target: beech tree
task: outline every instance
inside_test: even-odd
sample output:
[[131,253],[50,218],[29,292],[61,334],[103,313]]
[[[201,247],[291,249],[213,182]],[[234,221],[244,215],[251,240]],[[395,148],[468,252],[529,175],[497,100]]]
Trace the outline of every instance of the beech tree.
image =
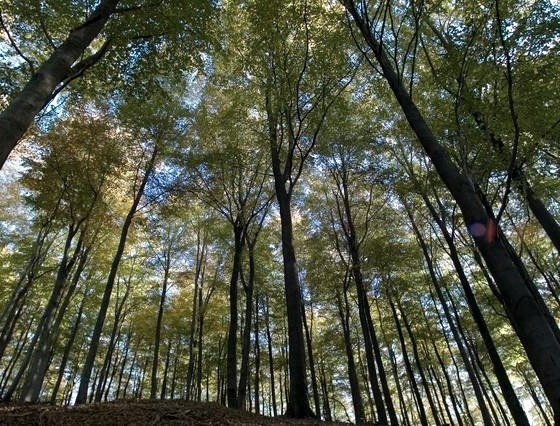
[[25,139],[0,172],[0,398],[14,402],[47,402],[62,405],[149,398],[155,404],[210,401],[267,416],[316,417],[325,420],[396,425],[553,424],[558,421],[560,342],[560,268],[555,233],[559,215],[558,152],[558,6],[545,0],[519,4],[488,0],[476,5],[452,2],[280,1],[114,2],[106,14],[96,15],[108,2],[0,2],[0,104],[10,112],[26,83],[45,77],[44,67],[78,33],[92,36],[67,63],[22,122]]

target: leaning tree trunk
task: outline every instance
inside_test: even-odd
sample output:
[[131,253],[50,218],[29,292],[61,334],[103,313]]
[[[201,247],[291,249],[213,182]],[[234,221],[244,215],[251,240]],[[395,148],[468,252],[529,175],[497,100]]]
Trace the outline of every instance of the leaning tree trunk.
[[[530,289],[532,284],[531,279],[512,256],[512,248],[497,225],[497,233],[489,237],[473,235],[477,246],[496,281],[504,301],[515,323],[515,328],[530,361],[545,391],[555,415],[555,421],[560,423],[560,344],[544,312]],[[352,0],[344,0],[344,4],[358,26],[366,42],[369,46],[405,116],[442,180],[449,190],[463,213],[464,221],[467,226],[492,226],[492,221],[472,183],[455,165],[426,122],[392,65],[385,50]]]
[[471,313],[481,335],[492,364],[494,372],[505,400],[512,415],[517,425],[529,425],[529,422],[521,404],[516,395],[500,357],[489,330],[476,299],[464,270],[453,238],[442,219],[438,214],[435,208],[425,194],[421,194],[425,203],[443,235],[449,250],[448,254],[452,261],[460,281]]
[[405,364],[405,368],[411,385],[414,397],[416,401],[420,419],[421,426],[428,426],[428,422],[424,406],[412,367],[408,353],[398,314],[394,304],[390,296],[389,295],[388,300],[397,330],[401,347],[402,355]]
[[80,384],[76,400],[76,404],[81,404],[86,403],[91,376],[98,349],[104,323],[117,274],[124,251],[128,235],[129,230],[141,199],[148,180],[154,168],[156,158],[158,150],[156,145],[153,150],[145,171],[139,188],[134,197],[133,202],[126,217],[122,228],[118,246],[111,267],[102,299],[97,319],[91,339],[91,343],[80,379]]
[[69,77],[81,71],[99,59],[105,51],[105,47],[85,60],[75,64],[85,50],[98,35],[114,12],[119,0],[102,0],[91,14],[83,23],[72,30],[67,38],[60,46],[56,48],[47,61],[42,64],[17,97],[12,100],[8,106],[0,115],[0,170],[10,153],[27,130],[38,112],[47,104],[56,88]]
[[37,333],[39,337],[31,358],[27,374],[23,383],[20,398],[20,402],[38,402],[44,378],[47,371],[51,346],[53,342],[53,333],[57,332],[53,328],[53,317],[60,303],[65,284],[70,273],[81,251],[83,240],[83,232],[72,254],[69,253],[75,236],[80,228],[80,224],[72,223],[69,227],[63,254],[62,258],[57,271],[55,282],[43,314],[38,326]]

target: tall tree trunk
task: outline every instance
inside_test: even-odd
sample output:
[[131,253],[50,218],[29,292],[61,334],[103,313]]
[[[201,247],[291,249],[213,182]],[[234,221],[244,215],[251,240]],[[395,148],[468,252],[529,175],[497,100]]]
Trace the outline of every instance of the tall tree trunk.
[[314,416],[309,404],[305,351],[305,346],[301,313],[302,309],[302,301],[301,290],[298,275],[298,269],[293,241],[293,228],[291,210],[291,198],[293,186],[297,180],[291,178],[293,162],[293,150],[283,167],[280,155],[280,142],[278,132],[279,117],[273,110],[269,93],[270,88],[267,88],[266,105],[268,128],[268,136],[271,154],[275,193],[279,208],[281,227],[281,235],[283,262],[285,298],[288,324],[289,351],[288,355],[289,377],[289,393],[286,413],[287,417],[304,418]]
[[[346,161],[342,158],[340,168],[333,173],[337,186],[338,194],[342,201],[342,208],[337,209],[340,222],[344,231],[344,235],[351,260],[351,272],[355,283],[358,296],[358,304],[367,360],[369,376],[376,406],[379,423],[385,424],[388,422],[387,413],[392,424],[398,424],[397,418],[391,394],[388,387],[387,378],[372,317],[366,289],[363,280],[361,261],[360,242],[356,231],[353,212],[350,205],[349,182],[349,174]],[[379,386],[379,382],[383,391],[383,397]],[[337,204],[341,203],[337,197]],[[378,376],[375,365],[377,364]]]
[[473,365],[465,348],[465,346],[457,329],[460,325],[456,326],[442,291],[429,250],[423,237],[419,230],[414,217],[408,205],[404,202],[405,209],[417,240],[422,250],[430,278],[435,290],[454,338],[458,347],[478,402],[482,417],[485,424],[492,424],[492,420],[486,404],[484,400],[479,382],[476,377]]
[[50,249],[52,242],[48,243],[47,238],[50,234],[54,216],[61,202],[59,197],[56,207],[49,217],[42,223],[31,249],[31,255],[27,264],[18,281],[14,287],[0,314],[0,322],[2,325],[0,332],[0,360],[3,356],[5,351],[23,307],[25,298],[32,286],[39,269],[43,264],[45,258]]
[[161,336],[161,331],[168,285],[169,273],[171,262],[171,246],[168,246],[165,251],[164,260],[164,274],[161,293],[155,332],[154,339],[154,352],[152,365],[151,380],[150,398],[154,400],[157,396],[157,385],[158,381],[157,374],[159,359],[159,352]]
[[117,250],[113,259],[101,302],[100,308],[94,330],[91,338],[91,342],[80,379],[80,384],[76,400],[76,404],[82,404],[86,402],[90,379],[98,349],[101,336],[113,288],[124,251],[130,227],[150,176],[153,171],[158,150],[157,146],[155,146],[147,165],[141,182],[122,227]]
[[80,229],[81,220],[80,222],[69,225],[67,236],[61,261],[58,268],[54,285],[36,332],[39,336],[30,361],[28,371],[22,386],[20,398],[20,402],[38,402],[44,378],[48,367],[50,350],[54,341],[54,333],[52,321],[56,310],[59,305],[67,279],[81,251],[83,240],[83,233],[80,237],[72,254],[70,252],[74,238]]
[[310,328],[307,322],[305,310],[305,306],[302,306],[302,317],[304,328],[307,351],[309,359],[309,369],[311,373],[313,395],[314,399],[315,409],[315,414],[317,418],[321,418],[320,402],[318,389],[316,375],[312,344],[312,337]]
[[79,73],[99,59],[103,54],[107,46],[102,47],[97,53],[80,62],[76,62],[85,50],[98,35],[114,12],[119,0],[102,0],[91,15],[80,25],[72,29],[66,40],[54,50],[50,57],[42,64],[22,90],[9,104],[5,110],[0,114],[0,169],[3,166],[9,154],[27,130],[40,110],[47,104],[57,87],[67,79]]
[[227,346],[227,366],[226,370],[227,376],[227,399],[228,407],[239,408],[238,400],[237,383],[237,342],[238,320],[238,286],[239,276],[241,269],[241,259],[243,244],[243,238],[244,228],[239,218],[233,223],[234,231],[234,252],[232,270],[229,288],[229,295],[230,313]]
[[476,191],[472,182],[454,164],[422,116],[393,67],[384,48],[376,37],[362,14],[352,0],[344,0],[344,4],[356,23],[380,66],[383,74],[401,107],[409,123],[444,183],[450,191],[460,208],[467,226],[478,225],[496,227],[496,234],[489,237],[474,235],[475,242],[497,283],[505,304],[508,308],[515,324],[515,329],[522,343],[533,368],[537,374],[554,412],[556,422],[560,423],[560,355],[560,344],[546,314],[533,293],[531,287],[533,283],[498,226],[491,223],[492,219]]
[[[356,424],[365,423],[366,419],[361,396],[352,347],[352,344],[350,332],[350,312],[347,295],[347,283],[345,282],[343,290],[344,302],[343,303],[339,293],[337,293],[337,305],[343,331],[344,343],[347,361],[347,372],[348,374]],[[345,281],[348,280],[345,276]]]
[[418,410],[420,417],[420,423],[424,426],[428,426],[428,422],[422,399],[410,361],[400,321],[395,305],[390,296],[388,296],[388,300],[397,330],[401,347],[402,355],[405,365],[405,366],[417,405]]
[[[7,365],[5,366],[0,383],[1,385],[0,390],[0,394],[3,398],[4,391],[12,376],[13,371],[16,365],[22,354],[23,350],[26,346],[28,341],[31,334],[30,332],[34,322],[34,315],[28,322],[27,327],[22,332],[17,340],[15,347],[15,351]],[[18,317],[20,312],[22,308],[18,311]]]
[[272,403],[272,408],[273,414],[276,418],[278,412],[277,408],[276,393],[276,389],[274,369],[274,362],[272,348],[272,340],[270,328],[270,302],[268,297],[266,297],[265,304],[265,326],[267,339],[268,359],[269,368],[270,384],[270,388]]
[[330,404],[329,399],[329,394],[323,360],[321,358],[320,367],[320,382],[323,398],[323,410],[325,421],[332,421],[332,417]]
[[167,391],[167,386],[169,369],[171,352],[172,352],[171,347],[171,339],[168,339],[167,346],[166,357],[164,365],[163,377],[162,382],[161,390],[160,399],[165,399]]
[[123,385],[123,381],[125,373],[126,365],[128,361],[129,356],[131,347],[131,337],[132,335],[131,326],[129,326],[125,343],[124,353],[123,357],[119,371],[119,374],[117,382],[117,387],[115,395],[115,400],[119,400],[121,394],[121,390]]
[[50,401],[54,406],[58,393],[66,368],[67,363],[70,356],[70,353],[73,346],[82,317],[83,312],[87,298],[85,293],[79,306],[78,312],[75,319],[69,334],[69,337],[65,347],[60,365],[58,371],[57,379],[53,388]]
[[118,299],[118,290],[117,293],[117,299],[115,303],[115,308],[114,319],[109,341],[103,364],[98,377],[98,382],[94,397],[95,402],[100,402],[104,393],[109,375],[109,371],[113,361],[113,354],[121,334],[121,330],[122,324],[126,315],[126,311],[124,311],[124,307],[130,293],[131,287],[131,274],[127,280],[125,293],[120,301]]
[[255,406],[255,410],[256,414],[261,414],[260,405],[260,352],[259,329],[259,304],[260,294],[257,293],[255,300],[255,320],[254,329],[255,351],[255,367],[254,388]]
[[242,350],[242,358],[239,381],[238,407],[242,409],[246,409],[246,404],[247,388],[249,372],[250,338],[252,325],[253,307],[253,297],[255,274],[254,245],[247,244],[248,246],[249,270],[249,274],[247,282],[242,281],[245,294],[245,322],[243,331]]
[[432,216],[436,222],[444,237],[449,250],[448,254],[452,261],[462,287],[471,313],[483,340],[489,356],[491,360],[494,372],[505,400],[512,415],[517,425],[529,425],[529,422],[519,400],[516,395],[507,373],[504,367],[481,311],[462,265],[453,237],[449,232],[441,217],[425,194],[421,195]]
[[185,398],[190,401],[192,397],[192,384],[194,376],[194,371],[195,361],[194,350],[198,324],[199,312],[201,308],[198,295],[200,285],[201,287],[204,279],[204,268],[206,256],[206,233],[202,234],[200,230],[197,233],[197,241],[196,264],[194,283],[193,300],[191,320],[191,325],[189,335],[188,355],[189,359],[187,368],[186,383],[185,389],[186,393]]
[[413,353],[417,368],[419,374],[423,385],[430,409],[431,409],[435,424],[439,426],[441,423],[439,419],[438,411],[434,403],[433,399],[420,357],[418,349],[418,345],[409,321],[405,311],[402,306],[399,300],[397,300],[397,305],[400,311],[402,319],[404,325],[410,340],[412,347]]

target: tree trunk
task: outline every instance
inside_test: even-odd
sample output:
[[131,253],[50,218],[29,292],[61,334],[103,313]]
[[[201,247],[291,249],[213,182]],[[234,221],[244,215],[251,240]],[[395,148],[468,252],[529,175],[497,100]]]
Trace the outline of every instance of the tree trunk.
[[246,405],[247,388],[249,372],[250,338],[252,325],[253,305],[253,296],[255,276],[254,245],[248,244],[249,272],[248,281],[243,284],[245,295],[245,322],[243,331],[242,352],[242,358],[239,381],[238,408],[245,409]]
[[278,412],[277,407],[275,386],[273,354],[272,349],[272,341],[270,327],[270,310],[269,306],[270,302],[267,296],[265,304],[265,324],[267,340],[268,358],[270,381],[270,388],[272,403],[272,409],[274,417],[276,417]]
[[80,303],[79,309],[69,334],[69,337],[65,347],[60,365],[58,369],[58,373],[56,382],[51,395],[51,404],[56,404],[56,400],[57,396],[64,374],[66,367],[70,354],[72,348],[80,325],[85,304],[87,299],[85,294]]
[[117,275],[120,263],[123,256],[129,229],[131,225],[149,178],[154,168],[156,158],[158,150],[155,146],[144,173],[140,186],[135,195],[133,202],[125,219],[121,232],[118,247],[112,262],[111,267],[102,299],[95,327],[91,338],[91,342],[80,379],[80,384],[76,400],[76,404],[82,404],[86,402],[89,384],[105,320],[113,288]]
[[166,357],[164,365],[164,369],[161,390],[160,399],[165,399],[167,391],[168,374],[169,370],[171,352],[171,343],[170,339],[168,339],[167,346]]
[[195,342],[199,320],[198,322],[200,308],[198,295],[199,291],[199,286],[202,286],[204,273],[204,264],[206,256],[206,241],[205,234],[201,235],[200,229],[197,233],[196,271],[195,272],[191,324],[189,336],[188,355],[189,359],[187,368],[186,383],[185,389],[186,393],[185,398],[189,401],[192,397],[192,385],[194,374],[195,359],[194,352]]
[[234,224],[234,252],[232,270],[229,288],[229,295],[230,313],[227,346],[227,365],[226,369],[227,379],[227,401],[228,407],[234,408],[238,408],[237,375],[237,342],[238,320],[238,284],[241,267],[241,259],[243,244],[243,226],[238,217]]
[[337,293],[337,305],[343,331],[344,343],[347,360],[347,372],[348,374],[356,424],[360,424],[365,423],[366,419],[361,396],[352,347],[352,344],[350,332],[350,315],[347,294],[347,284],[344,282],[343,294],[344,292],[344,304],[343,304],[339,293]]
[[[95,393],[95,402],[100,402],[106,387],[108,377],[110,368],[113,361],[113,354],[118,341],[120,339],[122,323],[126,314],[123,310],[126,302],[130,293],[131,285],[131,276],[129,276],[126,286],[125,293],[120,301],[117,299],[115,305],[115,311],[113,325],[107,349],[102,367],[99,373],[98,384]],[[118,290],[117,292],[117,298],[118,297]]]
[[315,409],[316,409],[315,414],[319,420],[321,417],[320,402],[318,389],[316,375],[314,358],[313,356],[312,339],[310,327],[308,326],[306,316],[305,310],[305,306],[302,306],[302,317],[304,328],[307,351],[309,359],[309,369],[311,373],[313,395],[314,399]]
[[158,381],[157,374],[159,359],[159,353],[163,315],[164,311],[167,292],[169,273],[171,262],[171,248],[169,245],[165,251],[164,264],[164,274],[157,319],[154,340],[154,352],[152,365],[150,397],[152,399],[156,399],[157,395],[157,383]]
[[426,205],[441,231],[445,239],[449,250],[448,254],[452,261],[460,281],[471,313],[480,333],[492,363],[494,373],[497,379],[504,398],[517,425],[530,425],[527,417],[516,395],[502,362],[483,316],[462,265],[453,237],[449,232],[445,224],[427,197],[423,194],[422,196]]
[[[119,0],[102,0],[91,15],[80,25],[72,29],[68,37],[39,68],[17,97],[12,100],[8,106],[0,115],[0,170],[10,153],[27,130],[40,110],[47,104],[56,88],[69,77],[83,70],[85,61],[75,64],[86,49],[101,31],[115,10]],[[104,52],[104,47],[99,52],[88,58],[89,62],[98,60]]]
[[417,368],[419,374],[423,385],[430,409],[431,409],[435,424],[439,426],[441,423],[439,419],[438,411],[434,403],[433,399],[420,357],[417,342],[413,332],[405,310],[403,308],[400,302],[397,299],[397,305],[400,311],[402,319],[404,325],[410,340],[412,347],[413,353]]
[[46,221],[42,223],[41,227],[32,246],[30,258],[16,285],[14,287],[0,315],[0,323],[3,324],[0,333],[0,359],[2,358],[7,345],[10,340],[18,318],[21,313],[25,298],[32,286],[39,269],[42,265],[52,243],[46,243],[46,239],[50,233],[54,215],[58,209],[60,202],[60,197],[57,206]]
[[31,358],[28,371],[21,390],[20,402],[38,402],[44,378],[48,368],[49,356],[56,331],[53,327],[52,320],[56,310],[59,305],[67,279],[81,251],[83,240],[83,234],[81,235],[73,253],[69,254],[75,236],[80,228],[80,223],[72,223],[69,227],[65,245],[61,261],[58,268],[54,285],[36,332],[39,336]]
[[417,405],[418,410],[420,417],[420,423],[424,426],[428,426],[427,418],[423,403],[410,361],[400,321],[395,305],[389,295],[388,300],[397,330],[401,347],[402,355],[405,365],[405,366]]
[[[560,355],[560,344],[546,314],[531,291],[531,279],[513,256],[512,248],[496,224],[496,236],[474,236],[476,244],[491,272],[500,290],[505,304],[508,308],[515,323],[515,329],[524,347],[532,366],[537,374],[554,412],[556,422],[560,423]],[[383,74],[401,107],[412,129],[428,155],[441,178],[457,202],[463,214],[465,224],[470,227],[474,225],[493,226],[492,220],[483,203],[469,179],[459,171],[435,136],[419,111],[393,67],[385,51],[356,7],[352,0],[344,0],[344,4],[358,26],[382,70]]]
[[492,419],[485,403],[480,385],[476,377],[473,365],[469,357],[457,328],[460,324],[456,326],[448,307],[447,302],[443,294],[433,263],[429,250],[423,237],[419,230],[411,211],[408,205],[402,201],[405,208],[415,235],[423,253],[430,277],[450,328],[461,355],[475,394],[485,424],[492,424]]
[[260,409],[260,353],[259,330],[259,300],[260,296],[258,293],[255,299],[255,320],[254,329],[255,351],[255,367],[254,388],[255,406],[255,410],[256,414],[260,414],[261,410]]
[[293,241],[293,228],[291,212],[291,192],[295,183],[291,178],[293,157],[293,150],[290,156],[289,154],[282,171],[282,162],[280,156],[280,143],[277,129],[278,123],[278,116],[273,111],[270,98],[267,92],[266,105],[268,128],[268,136],[271,154],[275,193],[279,208],[280,217],[286,308],[288,328],[289,351],[288,355],[289,377],[289,393],[286,413],[287,417],[304,418],[315,416],[310,407],[307,385],[306,372],[305,344],[302,326],[302,297],[298,274],[298,269]]

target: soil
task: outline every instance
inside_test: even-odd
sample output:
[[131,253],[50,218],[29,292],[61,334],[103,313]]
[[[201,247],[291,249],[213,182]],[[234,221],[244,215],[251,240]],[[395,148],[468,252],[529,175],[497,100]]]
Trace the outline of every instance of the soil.
[[0,406],[0,425],[74,425],[78,426],[87,425],[97,426],[144,425],[270,425],[348,425],[348,423],[331,423],[310,419],[300,420],[281,417],[267,417],[244,411],[226,408],[216,403],[205,402],[199,403],[174,400],[172,401],[123,401],[83,405],[70,407],[61,407],[49,405],[8,405]]

